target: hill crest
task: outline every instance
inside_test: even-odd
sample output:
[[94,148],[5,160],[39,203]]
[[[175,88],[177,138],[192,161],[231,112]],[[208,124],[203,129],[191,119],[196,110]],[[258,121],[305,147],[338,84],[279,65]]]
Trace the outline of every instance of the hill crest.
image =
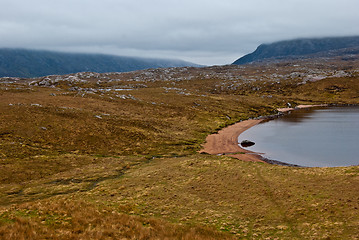
[[2,48],[0,50],[0,77],[20,77],[24,78],[39,77],[49,75],[60,75],[81,72],[96,72],[100,73],[109,72],[124,72],[154,68],[182,67],[189,66],[199,67],[200,65],[180,60],[133,57],[99,54],[73,53],[69,53],[50,51],[20,49]]
[[288,40],[276,42],[269,44],[263,44],[259,45],[255,51],[240,58],[236,60],[233,64],[238,65],[272,59],[294,57],[306,56],[314,54],[329,52],[333,53],[333,51],[344,49],[354,48],[359,47],[359,36],[355,36],[351,37],[340,37],[318,38],[304,38],[300,39]]

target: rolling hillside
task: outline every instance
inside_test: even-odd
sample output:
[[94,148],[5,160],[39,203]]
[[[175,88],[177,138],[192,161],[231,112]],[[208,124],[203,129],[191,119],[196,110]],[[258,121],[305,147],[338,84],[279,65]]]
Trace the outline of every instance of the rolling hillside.
[[0,77],[21,77],[26,78],[33,77],[37,77],[49,75],[57,75],[81,72],[96,72],[100,73],[109,72],[125,72],[153,68],[181,67],[188,66],[200,66],[198,65],[180,60],[156,59],[118,56],[99,54],[84,54],[64,53],[47,51],[43,51],[19,49],[0,49]]
[[347,49],[349,51],[353,51],[358,52],[359,42],[359,37],[334,37],[332,38],[313,38],[290,40],[277,42],[269,44],[262,44],[252,53],[245,55],[237,60],[232,64],[238,65],[261,61],[277,59],[283,59],[297,57],[310,57],[309,55],[317,54],[321,54],[321,56],[328,55],[333,55],[333,51],[337,51],[336,55],[341,55],[340,50]]

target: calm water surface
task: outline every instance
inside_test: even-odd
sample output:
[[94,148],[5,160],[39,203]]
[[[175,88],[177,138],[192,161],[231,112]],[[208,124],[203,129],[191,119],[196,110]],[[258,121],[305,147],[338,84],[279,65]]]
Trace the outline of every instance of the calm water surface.
[[328,108],[299,110],[279,118],[259,124],[247,130],[238,137],[239,142],[247,139],[255,142],[255,145],[246,149],[256,152],[264,153],[262,156],[266,158],[279,161],[302,166],[315,167],[326,167],[359,165],[359,107],[332,107]]

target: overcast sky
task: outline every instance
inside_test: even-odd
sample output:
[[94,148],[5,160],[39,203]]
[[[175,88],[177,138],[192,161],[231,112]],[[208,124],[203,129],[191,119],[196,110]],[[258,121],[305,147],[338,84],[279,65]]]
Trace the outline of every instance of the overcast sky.
[[176,58],[207,65],[219,65],[231,63],[238,58],[253,51],[259,44],[302,37],[343,36],[359,35],[359,0],[0,0],[0,47],[14,47],[44,49],[62,51],[107,53],[119,55],[149,57]]

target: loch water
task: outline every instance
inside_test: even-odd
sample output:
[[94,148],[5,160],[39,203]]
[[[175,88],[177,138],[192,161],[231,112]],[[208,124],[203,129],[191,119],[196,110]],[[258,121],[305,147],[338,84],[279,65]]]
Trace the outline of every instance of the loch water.
[[349,107],[338,107],[312,108],[297,110],[278,118],[261,123],[249,129],[241,134],[238,138],[239,143],[244,140],[248,140],[252,141],[256,144],[246,149],[259,153],[265,158],[296,165],[310,167],[329,167],[359,165],[359,106],[351,106]]

